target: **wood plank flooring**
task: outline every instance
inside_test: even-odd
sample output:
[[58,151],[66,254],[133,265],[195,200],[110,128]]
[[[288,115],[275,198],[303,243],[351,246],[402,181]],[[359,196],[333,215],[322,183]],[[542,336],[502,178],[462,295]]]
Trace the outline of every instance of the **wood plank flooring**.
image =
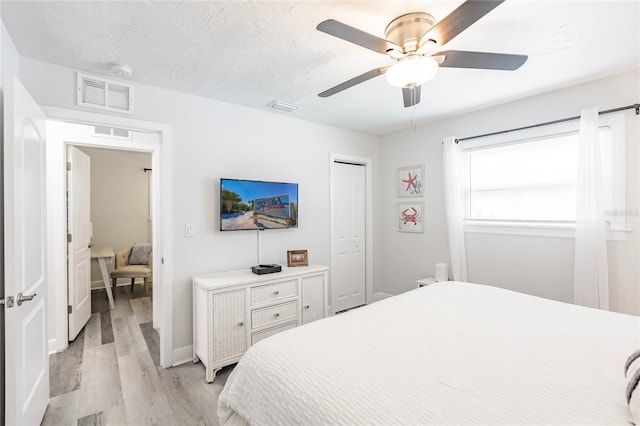
[[67,350],[50,356],[50,402],[41,425],[115,425],[119,426],[158,425],[218,425],[216,410],[217,399],[233,366],[221,370],[212,384],[205,383],[205,370],[202,364],[187,363],[180,366],[167,369],[159,368],[159,335],[152,325],[152,304],[148,297],[144,297],[144,286],[136,285],[132,294],[128,287],[119,287],[114,311],[110,310],[105,290],[92,291],[92,316],[84,328]]

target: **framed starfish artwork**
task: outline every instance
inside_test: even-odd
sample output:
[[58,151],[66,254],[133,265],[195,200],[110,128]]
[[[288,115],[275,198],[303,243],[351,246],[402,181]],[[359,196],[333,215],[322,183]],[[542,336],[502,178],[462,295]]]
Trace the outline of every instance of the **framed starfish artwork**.
[[402,202],[397,204],[397,230],[400,232],[409,232],[420,233],[424,232],[424,220],[423,216],[424,212],[424,203],[420,202],[408,203]]
[[411,166],[399,168],[397,170],[396,185],[398,197],[419,197],[423,195],[423,187],[422,189],[423,181],[424,169],[422,165],[417,165],[415,166]]

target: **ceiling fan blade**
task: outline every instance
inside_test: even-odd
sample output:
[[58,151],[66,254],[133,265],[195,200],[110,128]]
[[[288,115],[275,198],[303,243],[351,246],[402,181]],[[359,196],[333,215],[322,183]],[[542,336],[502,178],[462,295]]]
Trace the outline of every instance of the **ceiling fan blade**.
[[361,83],[383,74],[387,71],[388,67],[382,67],[373,69],[365,73],[344,82],[323,92],[318,94],[319,97],[328,97]]
[[403,88],[402,90],[404,103],[404,107],[410,107],[416,105],[420,102],[421,90],[421,86],[415,86],[411,88]]
[[434,40],[441,46],[448,42],[502,3],[505,0],[468,0],[450,14],[441,20],[428,31],[421,39],[420,46],[430,39]]
[[402,54],[402,49],[393,43],[360,30],[340,22],[333,19],[329,19],[324,21],[317,25],[316,29],[320,31],[344,40],[358,45],[382,54],[386,54],[390,51],[396,51]]
[[463,68],[502,70],[507,70],[512,71],[517,69],[525,63],[528,58],[527,55],[506,54],[482,52],[460,51],[451,50],[435,53],[434,57],[444,56],[444,61],[439,64],[440,67]]

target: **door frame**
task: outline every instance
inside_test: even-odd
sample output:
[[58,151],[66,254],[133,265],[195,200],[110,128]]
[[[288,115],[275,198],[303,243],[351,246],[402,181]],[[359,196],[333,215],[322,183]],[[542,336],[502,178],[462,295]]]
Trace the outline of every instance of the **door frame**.
[[[66,171],[66,144],[147,152],[152,154],[152,169],[158,172],[152,173],[153,215],[152,229],[154,254],[159,254],[158,262],[154,262],[154,288],[153,319],[154,326],[159,327],[160,343],[160,364],[164,369],[173,366],[173,333],[172,252],[172,167],[170,155],[172,151],[172,125],[62,108],[42,106],[50,122],[67,122],[76,124],[95,125],[124,128],[135,131],[159,133],[159,141],[158,145],[138,142],[97,138],[89,143],[82,141],[70,141],[60,138],[48,142],[47,149],[51,151],[52,156],[46,155],[53,169],[49,177],[47,192],[48,206],[56,206],[56,211],[49,216],[49,236],[48,257],[51,262],[49,271],[54,274],[51,278],[55,285],[54,302],[49,304],[54,308],[56,336],[67,336],[63,341],[50,342],[50,352],[57,352],[68,347],[66,262],[66,202],[64,198],[64,186]],[[64,285],[64,292],[59,289]]]
[[[335,171],[333,165],[336,161],[365,166],[365,265],[365,300],[367,304],[371,303],[375,301],[373,287],[373,186],[372,171],[373,167],[371,158],[354,156],[335,153],[330,153],[330,180],[329,184],[330,200],[330,216],[331,260],[332,263],[336,252],[336,242],[334,238],[334,218],[336,204],[333,184],[336,180]],[[331,282],[335,281],[335,268],[330,267]],[[329,285],[329,298],[328,303],[332,303],[332,298],[331,285]],[[334,311],[333,306],[329,305],[328,309],[329,315],[334,315]]]

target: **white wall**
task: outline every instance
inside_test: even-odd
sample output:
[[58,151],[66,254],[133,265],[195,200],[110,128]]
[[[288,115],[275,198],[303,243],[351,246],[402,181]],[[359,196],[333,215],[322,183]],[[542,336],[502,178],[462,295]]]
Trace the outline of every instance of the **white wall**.
[[[640,72],[630,72],[464,115],[420,126],[415,130],[382,137],[381,156],[385,159],[381,171],[383,210],[381,221],[382,231],[382,256],[386,260],[382,275],[381,291],[397,294],[415,287],[415,279],[434,275],[434,264],[439,261],[449,262],[444,205],[442,169],[442,139],[447,136],[466,137],[579,115],[581,108],[595,106],[602,110],[633,104],[640,101]],[[465,237],[470,281],[498,286],[562,301],[572,301],[574,240],[569,238],[556,238],[477,234],[467,233]],[[611,310],[640,315],[640,225],[638,216],[640,188],[640,118],[631,109],[625,113],[627,130],[626,147],[626,193],[627,227],[634,231],[626,235],[626,242],[610,241],[608,245]],[[397,167],[412,165],[420,162],[426,165],[424,182],[426,211],[426,230],[424,234],[404,234],[394,231],[394,206],[397,200],[393,194],[393,177]],[[429,101],[423,97],[423,104]]]
[[[285,263],[287,249],[309,249],[310,263],[330,265],[329,213],[329,156],[331,152],[372,158],[374,167],[374,188],[379,185],[375,170],[380,162],[378,138],[300,120],[288,116],[246,108],[191,95],[144,85],[136,84],[136,112],[133,118],[170,124],[173,128],[173,242],[174,349],[179,349],[191,345],[191,277],[196,274],[250,267],[256,263],[257,235],[251,231],[221,233],[217,230],[219,178],[223,177],[298,182],[300,204],[298,229],[266,231],[261,236],[262,262]],[[74,70],[27,58],[21,58],[21,79],[40,105],[75,109],[75,77]],[[379,242],[374,241],[374,277],[380,276]],[[195,224],[196,236],[190,238],[184,237],[185,223]],[[374,233],[377,228],[379,201],[374,199]],[[379,291],[375,280],[374,291]]]
[[[95,247],[106,246],[112,247],[116,252],[129,247],[134,243],[151,243],[149,199],[149,172],[144,172],[145,168],[151,169],[151,154],[147,153],[99,148],[77,147],[91,158],[91,220],[93,227],[93,235],[91,242]],[[92,262],[91,278],[95,287],[104,287],[100,270],[96,262]],[[113,271],[114,263],[107,263],[108,272]]]
[[2,72],[2,77],[7,76],[12,74],[19,75],[19,66],[20,58],[13,42],[5,27],[4,23],[0,21],[0,65]]

